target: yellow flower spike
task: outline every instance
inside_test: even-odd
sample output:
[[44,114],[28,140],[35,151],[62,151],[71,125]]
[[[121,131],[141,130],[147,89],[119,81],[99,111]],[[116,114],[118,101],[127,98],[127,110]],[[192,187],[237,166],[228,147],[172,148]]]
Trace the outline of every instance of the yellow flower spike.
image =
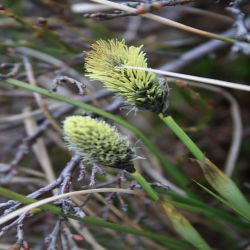
[[161,113],[165,114],[167,109],[168,88],[166,82],[157,78],[156,74],[140,70],[132,69],[118,68],[124,66],[148,67],[145,55],[141,49],[143,46],[136,47],[132,46],[128,47],[125,43],[124,40],[120,41],[114,39],[108,41],[100,40],[92,45],[92,50],[86,54],[85,63],[86,61],[85,69],[86,67],[87,76],[93,80],[98,80],[105,84],[105,86],[122,96],[124,100],[136,107],[138,109],[151,111],[158,114]]
[[85,161],[92,163],[98,163],[112,167],[128,170],[126,171],[130,172],[136,172],[131,161],[135,156],[134,152],[130,149],[129,144],[127,138],[121,136],[116,129],[116,128],[109,125],[103,121],[99,121],[90,117],[79,116],[77,115],[75,116],[71,116],[66,118],[63,123],[64,136],[70,148],[76,151],[77,154],[82,155]]

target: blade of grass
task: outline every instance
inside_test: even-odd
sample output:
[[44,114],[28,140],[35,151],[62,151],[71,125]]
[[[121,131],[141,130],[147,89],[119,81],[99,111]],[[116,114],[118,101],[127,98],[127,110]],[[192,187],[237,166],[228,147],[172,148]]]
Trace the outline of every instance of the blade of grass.
[[171,129],[180,140],[189,150],[193,154],[197,160],[202,170],[207,181],[220,195],[215,197],[233,209],[242,216],[250,221],[250,205],[240,190],[234,182],[219,169],[216,165],[206,158],[204,154],[199,148],[192,140],[182,129],[169,114],[167,117],[160,113],[159,118]]
[[[209,246],[199,233],[192,225],[174,206],[168,200],[166,201],[160,201],[160,203],[165,213],[172,225],[175,231],[183,238],[197,249],[202,250],[211,250],[210,246]],[[144,178],[140,173],[136,171],[136,172],[131,174],[135,179],[143,188],[153,200],[158,201],[160,200],[160,198],[153,188],[151,186]]]
[[138,182],[136,183],[139,183],[148,194],[151,199],[155,201],[157,201],[161,198],[158,195],[151,186],[137,170],[136,172],[132,173],[131,172],[131,176]]
[[186,218],[181,215],[175,208],[175,207],[168,202],[162,202],[162,206],[166,214],[167,214],[170,219],[171,223],[173,227],[178,233],[180,235],[188,242],[193,245],[196,249],[203,250],[211,250],[211,248]]
[[183,238],[197,249],[202,250],[212,250],[209,246],[199,233],[183,215],[168,201],[166,201],[160,200],[160,198],[153,188],[151,186],[138,171],[135,172],[130,175],[143,187],[143,188],[154,201],[160,201],[160,203],[167,217],[171,223],[175,231]]
[[74,106],[87,111],[92,112],[101,116],[109,119],[121,125],[129,130],[146,145],[151,152],[155,155],[165,170],[172,178],[177,184],[184,188],[190,183],[187,177],[183,174],[173,165],[169,162],[165,160],[161,153],[158,150],[139,129],[119,117],[106,112],[93,106],[83,103],[79,101],[68,98],[57,94],[42,88],[30,85],[24,82],[14,79],[10,78],[5,80],[7,83],[20,88],[46,96],[65,103],[70,104]]
[[185,197],[171,191],[164,189],[161,188],[156,191],[164,195],[170,196],[173,200],[181,203],[184,205],[192,206],[194,207],[201,212],[205,215],[208,213],[210,213],[217,218],[219,218],[243,230],[250,230],[250,224],[248,223],[240,217],[234,217],[233,215],[229,214],[222,210],[218,208],[213,207],[208,204],[196,199],[188,197]]
[[227,231],[226,228],[227,225],[226,225],[217,219],[209,209],[198,208],[198,207],[186,204],[185,204],[171,200],[169,202],[176,207],[179,208],[194,212],[204,214],[207,218],[207,222],[208,220],[210,224],[213,229],[227,240],[228,244],[232,247],[232,243],[234,246],[233,250],[234,249],[235,249],[238,242],[238,241],[234,235],[232,235],[232,233]]
[[[133,228],[126,226],[109,222],[96,218],[87,216],[83,218],[77,217],[71,213],[65,214],[64,213],[61,208],[55,206],[50,204],[45,204],[40,207],[41,211],[50,212],[54,214],[62,216],[80,221],[90,224],[111,229],[120,232],[127,233],[135,235],[147,237],[162,243],[162,244],[175,250],[187,249],[187,245],[183,242],[170,237],[168,237],[155,233],[148,231],[144,231]],[[0,187],[0,192],[2,196],[10,199],[18,201],[24,204],[30,204],[35,202],[38,200],[32,199],[27,197],[9,190],[2,187]]]
[[169,127],[182,142],[189,150],[195,157],[198,161],[204,162],[205,158],[205,156],[203,153],[190,138],[183,130],[175,121],[170,115],[166,116],[165,116],[161,114],[159,116],[162,121]]
[[130,194],[139,195],[139,193],[135,191],[127,189],[113,188],[101,188],[97,189],[92,189],[76,191],[65,193],[59,195],[55,195],[35,202],[26,206],[16,210],[0,218],[0,225],[1,225],[14,218],[33,209],[41,206],[45,204],[53,202],[57,200],[75,196],[80,195],[84,195],[92,193],[113,192],[123,193]]
[[250,219],[249,214],[248,216],[250,210],[244,210],[242,211],[237,204],[233,204],[229,202],[229,201],[225,199],[213,192],[209,189],[204,186],[198,182],[196,182],[200,187],[217,199],[227,206],[229,207],[239,214],[247,220],[250,221]]

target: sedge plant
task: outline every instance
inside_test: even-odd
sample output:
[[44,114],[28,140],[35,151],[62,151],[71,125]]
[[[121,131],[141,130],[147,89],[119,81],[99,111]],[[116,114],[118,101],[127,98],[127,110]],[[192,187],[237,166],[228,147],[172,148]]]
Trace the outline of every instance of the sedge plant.
[[91,118],[92,117],[75,115],[76,116],[70,116],[65,119],[63,123],[63,128],[65,140],[71,150],[75,151],[78,155],[82,156],[83,161],[88,164],[97,164],[125,170],[130,173],[145,190],[151,199],[157,201],[159,197],[149,184],[138,171],[136,171],[133,165],[133,161],[136,157],[134,150],[129,146],[128,139],[119,134],[115,127],[111,126],[104,121]]
[[116,128],[101,120],[97,120],[87,116],[82,116],[77,115],[73,116],[69,116],[64,120],[63,125],[64,136],[69,148],[82,157],[83,161],[90,164],[100,164],[102,165],[125,170],[139,183],[153,201],[159,201],[165,213],[172,224],[176,232],[195,247],[196,249],[205,250],[209,250],[211,249],[205,241],[184,216],[176,210],[174,206],[164,201],[160,201],[160,197],[142,175],[134,168],[133,161],[136,157],[135,151],[133,149],[129,144],[128,138],[119,134]]
[[[146,56],[141,49],[142,47],[127,46],[124,41],[113,40],[108,41],[100,40],[92,45],[92,50],[87,53],[85,58],[86,64],[86,72],[90,79],[101,81],[108,88],[123,97],[124,100],[130,104],[136,109],[150,111],[158,115],[161,120],[169,127],[194,156],[203,170],[205,178],[208,182],[221,196],[223,201],[239,214],[250,221],[250,206],[248,202],[234,182],[228,177],[214,164],[210,161],[200,149],[176,122],[173,117],[169,114],[167,109],[168,87],[166,81],[158,78],[155,73],[147,71],[139,70],[132,67],[148,68]],[[133,66],[128,68],[125,66]]]

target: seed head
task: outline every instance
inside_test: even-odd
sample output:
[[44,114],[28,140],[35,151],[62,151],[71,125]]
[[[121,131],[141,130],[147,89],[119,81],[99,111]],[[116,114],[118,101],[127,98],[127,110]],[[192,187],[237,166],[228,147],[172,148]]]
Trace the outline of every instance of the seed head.
[[130,172],[134,172],[135,170],[131,161],[135,155],[129,146],[128,139],[124,137],[119,134],[115,127],[111,126],[103,121],[99,121],[95,119],[89,117],[79,116],[70,116],[65,119],[63,123],[63,129],[66,141],[67,141],[70,148],[76,151],[79,155],[83,156],[84,160],[91,163],[98,163],[112,167],[128,170],[126,171]]
[[134,69],[120,68],[116,68],[122,66],[148,67],[145,55],[141,50],[142,46],[136,47],[132,46],[128,47],[125,43],[124,40],[120,41],[112,39],[108,41],[100,40],[92,45],[92,50],[86,54],[86,67],[87,75],[93,80],[98,80],[104,83],[108,88],[122,96],[126,101],[139,109],[151,111],[155,113],[166,113],[168,90],[166,82],[158,79],[155,73]]

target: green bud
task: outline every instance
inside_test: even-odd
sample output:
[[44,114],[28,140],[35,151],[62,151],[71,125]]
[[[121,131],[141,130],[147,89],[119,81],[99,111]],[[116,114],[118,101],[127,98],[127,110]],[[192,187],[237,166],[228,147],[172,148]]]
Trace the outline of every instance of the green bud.
[[141,110],[147,110],[158,114],[161,113],[165,114],[167,109],[168,88],[166,82],[158,79],[155,73],[129,68],[117,68],[123,66],[148,67],[145,55],[141,50],[142,46],[138,47],[130,46],[131,47],[126,46],[124,40],[120,41],[112,39],[108,41],[100,40],[92,45],[92,50],[86,54],[86,59],[85,57],[87,75],[93,80],[98,80],[104,83],[106,87],[117,93],[124,98],[124,100]]
[[70,116],[65,119],[63,123],[63,129],[66,141],[68,142],[69,148],[75,150],[77,154],[81,155],[85,161],[92,163],[98,163],[112,167],[126,170],[131,173],[135,172],[132,162],[131,162],[135,156],[134,152],[133,152],[129,146],[128,139],[119,134],[115,127],[111,126],[103,121],[99,121],[90,117],[78,116]]

